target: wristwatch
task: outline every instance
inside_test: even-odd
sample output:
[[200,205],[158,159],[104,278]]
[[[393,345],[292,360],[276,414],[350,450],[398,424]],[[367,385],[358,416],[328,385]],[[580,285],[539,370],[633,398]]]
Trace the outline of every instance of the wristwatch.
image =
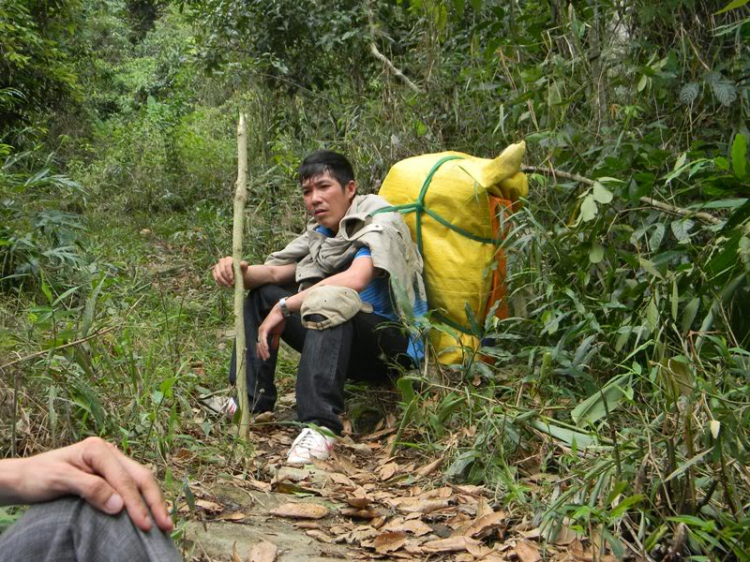
[[288,318],[292,315],[286,303],[286,297],[282,297],[278,302],[281,312],[284,318]]

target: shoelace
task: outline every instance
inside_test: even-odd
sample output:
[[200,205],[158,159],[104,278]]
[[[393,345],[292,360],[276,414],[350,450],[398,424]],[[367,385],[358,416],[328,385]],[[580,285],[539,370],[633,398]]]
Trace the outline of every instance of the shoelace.
[[316,442],[315,437],[312,431],[305,431],[303,435],[299,442],[295,446],[295,450],[299,448],[304,448],[309,450],[315,448],[318,446]]

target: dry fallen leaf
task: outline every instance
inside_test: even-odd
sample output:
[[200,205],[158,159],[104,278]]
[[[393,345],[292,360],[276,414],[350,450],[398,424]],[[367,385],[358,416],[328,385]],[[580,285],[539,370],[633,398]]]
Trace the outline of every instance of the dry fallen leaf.
[[468,528],[467,524],[471,524],[471,518],[464,513],[457,513],[456,515],[449,519],[446,523],[447,526],[452,529],[455,530],[465,526]]
[[248,478],[245,482],[253,488],[260,491],[266,492],[270,492],[272,488],[271,484],[266,482],[259,481],[252,478]]
[[307,535],[312,537],[321,542],[328,543],[333,543],[333,538],[324,532],[320,530],[314,529],[305,531]]
[[316,529],[320,530],[322,528],[320,524],[316,521],[300,520],[302,521],[295,522],[294,525],[296,528],[303,529]]
[[260,423],[266,423],[272,421],[274,416],[272,412],[261,412],[254,417],[253,423],[259,424]]
[[222,521],[230,521],[230,522],[243,520],[249,516],[245,513],[239,512],[230,512],[228,513],[224,513],[217,517],[217,520]]
[[453,495],[453,491],[451,487],[445,487],[437,488],[420,494],[419,499],[435,499],[437,498],[442,499],[449,498]]
[[272,515],[283,517],[306,519],[320,519],[327,516],[330,512],[328,508],[322,505],[313,503],[286,503],[270,511]]
[[499,512],[491,513],[479,518],[466,529],[463,535],[475,538],[483,538],[489,535],[507,519],[507,514],[501,511]]
[[195,501],[195,505],[208,513],[219,513],[224,510],[224,506],[220,504],[206,500],[199,499]]
[[538,539],[541,535],[541,531],[538,527],[533,529],[526,531],[521,532],[520,534],[523,538],[532,539]]
[[274,562],[276,559],[278,551],[278,547],[270,542],[264,541],[254,546],[250,554],[249,562]]
[[476,508],[476,517],[480,518],[493,513],[493,511],[486,499],[483,497],[479,497]]
[[385,528],[390,531],[398,531],[410,533],[418,537],[431,533],[433,530],[430,526],[418,519],[404,521],[400,518],[390,523]]
[[434,472],[442,463],[443,459],[439,458],[432,462],[419,468],[416,473],[421,477],[425,477],[428,476]]
[[557,530],[557,534],[554,539],[553,543],[557,546],[566,546],[572,543],[577,537],[576,533],[569,528],[567,524],[564,521]]
[[456,552],[466,550],[469,545],[475,546],[480,544],[479,542],[470,538],[462,536],[456,536],[427,542],[422,545],[422,549],[428,552]]
[[486,556],[492,555],[494,551],[490,548],[481,543],[477,545],[469,544],[468,543],[467,548],[468,553],[478,559],[484,558]]
[[354,487],[355,485],[350,478],[343,474],[336,472],[331,472],[328,476],[330,477],[331,481],[337,484],[344,486]]
[[399,469],[399,464],[392,462],[387,464],[380,468],[379,473],[378,473],[381,480],[385,481],[391,478]]
[[539,562],[541,559],[539,548],[534,544],[527,541],[520,541],[515,548],[515,552],[521,562]]
[[371,502],[370,498],[364,497],[347,497],[346,502],[351,506],[360,509],[367,507]]
[[397,550],[405,544],[407,539],[407,534],[400,532],[386,532],[376,537],[373,542],[373,546],[378,553],[383,554]]
[[362,519],[374,519],[380,516],[380,514],[377,510],[373,509],[342,508],[340,512],[344,516]]
[[241,558],[238,553],[237,551],[236,544],[236,539],[233,544],[232,555],[232,562],[242,562]]
[[403,513],[419,513],[426,514],[449,507],[449,501],[445,499],[441,499],[437,500],[424,500],[413,504],[409,503],[396,506],[398,510]]

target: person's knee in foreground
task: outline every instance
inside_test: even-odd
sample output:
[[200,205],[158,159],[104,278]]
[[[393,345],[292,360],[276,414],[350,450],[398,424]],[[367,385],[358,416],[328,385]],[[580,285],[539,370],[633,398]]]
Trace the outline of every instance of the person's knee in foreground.
[[[308,425],[293,443],[288,456],[290,465],[328,457],[336,434],[340,434],[342,427],[339,417],[344,406],[344,384],[347,377],[386,381],[392,372],[388,362],[397,362],[405,366],[420,360],[423,353],[421,346],[394,324],[399,318],[391,296],[391,278],[401,284],[416,312],[426,310],[421,259],[400,213],[388,210],[388,203],[376,195],[358,196],[352,166],[342,155],[328,151],[316,151],[303,161],[299,170],[299,181],[305,206],[312,217],[304,233],[280,251],[272,253],[262,265],[240,264],[244,287],[251,291],[245,303],[244,313],[247,347],[245,373],[250,407],[254,413],[273,410],[276,399],[274,376],[278,344],[280,337],[301,353],[297,376],[296,397],[299,422]],[[233,259],[225,256],[213,269],[214,280],[222,287],[234,287]],[[223,410],[231,416],[237,410],[236,402],[229,400],[223,404]],[[236,359],[234,355],[230,366],[230,382],[235,383]],[[321,288],[333,287],[340,291],[321,296]],[[341,289],[353,292],[357,299],[344,297]]]
[[167,534],[174,527],[154,478],[147,469],[123,454],[115,447],[98,438],[90,438],[76,444],[28,458],[0,460],[0,505],[34,504],[25,515],[0,537],[0,557],[4,561],[28,560],[43,561],[178,561],[181,557]]

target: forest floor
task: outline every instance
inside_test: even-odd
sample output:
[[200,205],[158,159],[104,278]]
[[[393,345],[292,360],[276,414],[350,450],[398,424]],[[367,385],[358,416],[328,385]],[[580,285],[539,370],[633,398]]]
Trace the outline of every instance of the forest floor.
[[[367,432],[355,435],[349,422],[330,459],[302,467],[285,466],[286,452],[298,430],[291,422],[279,421],[293,419],[294,390],[283,393],[277,413],[256,418],[250,440],[256,448],[242,475],[204,474],[201,481],[192,483],[194,510],[185,501],[177,510],[187,518],[185,547],[194,560],[319,561],[335,558],[348,559],[491,561],[594,560],[596,555],[572,531],[563,529],[553,543],[542,543],[542,531],[524,514],[505,511],[493,501],[493,491],[480,486],[451,484],[443,478],[443,458],[426,459],[412,448],[391,453],[398,429],[398,420],[392,413]],[[189,467],[195,455],[185,449],[173,455],[176,470]],[[524,484],[534,487],[542,474],[527,477]],[[412,442],[419,440],[419,434],[411,432],[400,439]],[[600,560],[615,559],[603,555]]]

